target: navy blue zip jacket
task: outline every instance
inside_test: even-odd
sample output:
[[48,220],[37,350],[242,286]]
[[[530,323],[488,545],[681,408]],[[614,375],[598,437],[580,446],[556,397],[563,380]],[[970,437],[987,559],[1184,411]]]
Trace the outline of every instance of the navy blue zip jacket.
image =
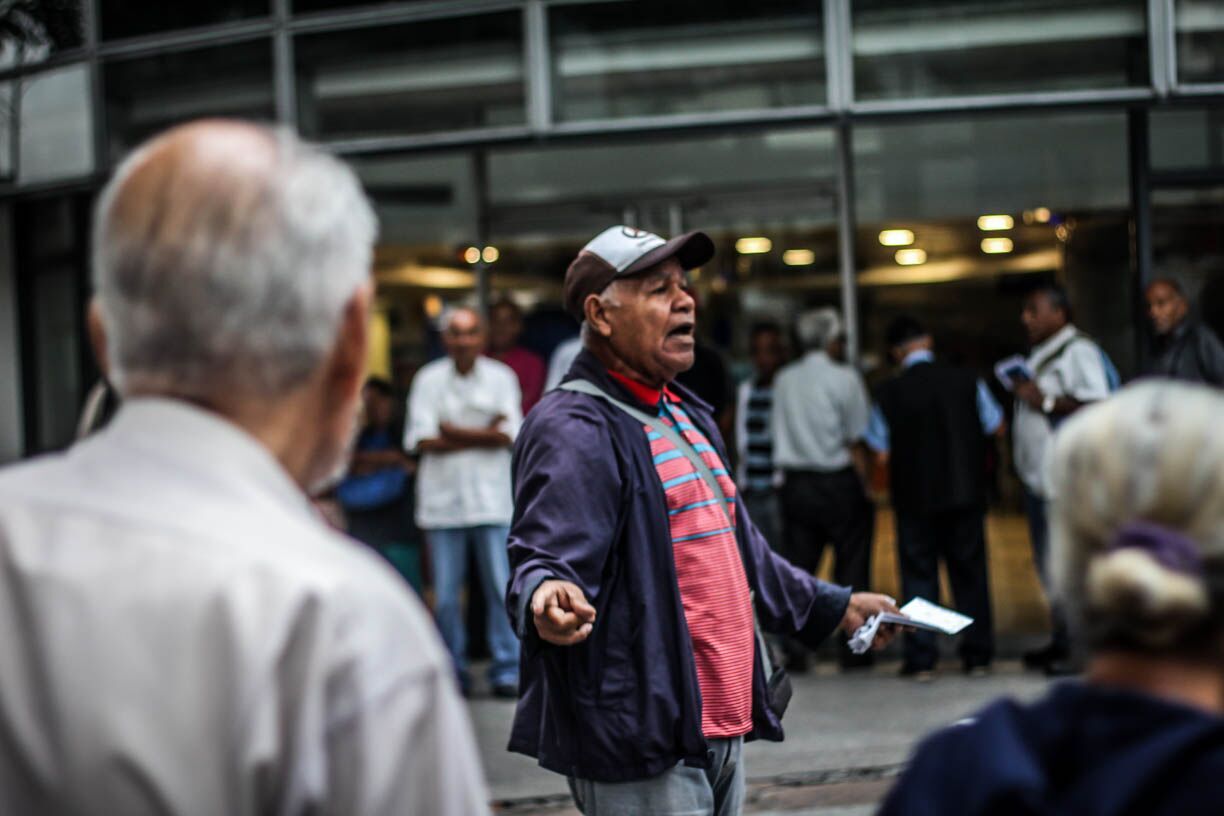
[[970,724],[948,728],[925,741],[880,811],[880,816],[1193,816],[1224,813],[1224,717],[1143,694],[1069,682],[1054,689],[1046,698],[1028,706],[1005,700],[989,706]]
[[[680,763],[708,768],[707,745],[701,731],[701,700],[692,650],[676,577],[666,499],[641,424],[600,398],[566,391],[553,391],[530,412],[516,440],[513,462],[515,509],[509,541],[511,573],[506,605],[522,642],[519,700],[508,749],[536,757],[542,766],[560,774],[614,783],[651,777]],[[776,556],[748,517],[740,501],[736,503],[738,543],[760,624],[768,632],[793,633],[813,647],[838,627],[847,607],[850,589],[821,582]],[[598,612],[593,630],[583,643],[558,647],[539,639],[530,609],[531,595],[549,577],[574,582]],[[764,670],[759,653],[755,658],[752,738],[782,740],[781,724],[766,703]],[[618,399],[634,405],[635,399],[585,350],[576,359],[566,379],[587,379]],[[682,386],[671,384],[688,415],[726,461],[726,450],[706,404]],[[651,415],[659,406],[642,406]]]

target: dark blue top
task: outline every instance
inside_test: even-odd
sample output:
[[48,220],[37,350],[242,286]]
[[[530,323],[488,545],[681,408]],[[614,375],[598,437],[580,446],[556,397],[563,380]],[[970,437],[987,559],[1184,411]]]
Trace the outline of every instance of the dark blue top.
[[[506,605],[522,641],[520,696],[508,749],[539,758],[540,765],[559,773],[608,783],[654,776],[680,763],[708,767],[707,744],[701,732],[701,701],[693,655],[675,572],[666,500],[641,424],[600,398],[566,391],[552,391],[531,411],[516,441],[513,462],[515,510],[508,546],[512,571]],[[851,589],[824,583],[775,555],[737,501],[737,538],[760,624],[768,632],[793,633],[813,647],[831,633],[843,618]],[[528,607],[532,593],[547,577],[568,580],[579,586],[598,613],[593,632],[583,643],[563,648],[540,640]],[[765,703],[766,680],[759,654],[754,661],[753,730],[747,738],[782,739],[781,723]],[[612,379],[594,356],[583,350],[565,379],[585,378],[622,401],[634,404],[634,396]],[[725,447],[706,404],[683,387],[672,383],[685,411],[726,461]],[[658,406],[642,406],[650,414]]]
[[988,707],[970,724],[948,728],[925,741],[880,811],[880,816],[1124,816],[1183,816],[1224,813],[1224,718],[1147,695],[1067,682],[1031,706],[1003,700]]

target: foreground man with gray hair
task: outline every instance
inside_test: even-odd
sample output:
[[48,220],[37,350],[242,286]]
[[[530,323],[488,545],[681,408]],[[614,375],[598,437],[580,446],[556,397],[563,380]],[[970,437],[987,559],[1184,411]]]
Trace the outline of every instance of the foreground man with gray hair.
[[99,356],[126,403],[108,428],[72,449],[0,472],[0,813],[371,813],[468,814],[486,812],[486,797],[470,730],[447,658],[423,608],[380,560],[323,526],[305,493],[328,482],[346,460],[364,375],[375,219],[350,169],[289,134],[242,123],[214,121],[181,126],[150,142],[124,162],[100,198],[95,221],[95,290],[89,325]]

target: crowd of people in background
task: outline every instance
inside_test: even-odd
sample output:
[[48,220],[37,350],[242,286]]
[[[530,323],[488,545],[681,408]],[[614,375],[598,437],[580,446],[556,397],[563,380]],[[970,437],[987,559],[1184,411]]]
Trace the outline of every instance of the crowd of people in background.
[[[728,394],[726,368],[713,347],[697,342],[695,368],[676,377],[710,404],[721,427],[732,432],[739,497],[771,547],[806,572],[815,573],[831,549],[833,581],[846,586],[871,587],[877,504],[884,500],[894,514],[897,560],[903,596],[939,599],[939,565],[946,571],[953,606],[976,621],[961,637],[958,651],[965,674],[987,673],[995,653],[985,521],[998,445],[1009,437],[1035,564],[1042,586],[1048,587],[1048,506],[1053,498],[1046,471],[1055,429],[1080,408],[1105,399],[1121,384],[1110,357],[1074,324],[1071,300],[1060,286],[1044,282],[1029,290],[1018,319],[1031,345],[1025,361],[1033,377],[1014,384],[1011,400],[997,381],[939,358],[934,339],[938,332],[911,315],[900,315],[887,325],[881,348],[894,373],[869,390],[861,373],[847,361],[841,315],[833,306],[802,312],[790,326],[769,319],[752,324],[747,335],[750,373]],[[487,474],[464,466],[463,488],[473,509],[482,500],[499,509],[487,518],[473,510],[443,520],[403,511],[422,498],[429,503],[448,481],[430,474],[415,496],[400,492],[391,509],[367,510],[346,500],[344,483],[339,492],[351,534],[379,549],[420,589],[422,571],[434,572],[434,604],[465,691],[471,687],[464,656],[464,623],[458,605],[470,557],[481,578],[467,594],[479,614],[467,616],[472,632],[486,635],[495,666],[508,665],[508,634],[492,612],[500,606],[485,576],[505,576],[497,562],[509,519],[509,451],[514,435],[495,433],[485,451]],[[584,345],[578,337],[557,344],[549,361],[523,346],[524,311],[507,295],[489,306],[487,323],[474,309],[447,312],[438,326],[450,359],[433,362],[417,375],[405,413],[437,431],[437,370],[466,371],[483,350],[481,369],[498,360],[514,373],[488,386],[487,400],[520,399],[521,417],[561,383]],[[1180,283],[1162,277],[1145,290],[1152,350],[1142,375],[1224,386],[1224,344],[1196,317]],[[349,479],[365,479],[374,461],[395,469],[397,485],[411,480],[417,466],[443,455],[435,439],[384,432],[394,412],[385,380],[368,384],[367,426],[358,442]],[[1052,601],[1049,643],[1023,654],[1025,666],[1054,676],[1078,672],[1084,663],[1073,647],[1062,608]],[[905,633],[901,676],[932,680],[940,654],[932,632]],[[791,672],[807,671],[815,654],[793,638],[769,638],[775,651]],[[487,530],[489,543],[471,557],[451,529]],[[872,666],[874,655],[851,653],[842,637],[837,658],[844,671]],[[494,669],[491,686],[498,696],[513,697],[510,671]],[[453,321],[457,313],[472,339],[459,363]],[[488,416],[509,428],[518,426],[504,407]],[[493,493],[478,492],[491,479],[499,485]]]

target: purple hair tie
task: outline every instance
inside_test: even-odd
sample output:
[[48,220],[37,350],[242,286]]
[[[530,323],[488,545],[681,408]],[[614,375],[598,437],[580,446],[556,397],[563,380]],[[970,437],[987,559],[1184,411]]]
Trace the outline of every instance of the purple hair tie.
[[1199,545],[1191,538],[1171,528],[1147,521],[1132,521],[1117,530],[1107,550],[1111,552],[1122,548],[1134,548],[1142,550],[1167,569],[1192,576],[1202,576],[1204,572],[1203,561]]

